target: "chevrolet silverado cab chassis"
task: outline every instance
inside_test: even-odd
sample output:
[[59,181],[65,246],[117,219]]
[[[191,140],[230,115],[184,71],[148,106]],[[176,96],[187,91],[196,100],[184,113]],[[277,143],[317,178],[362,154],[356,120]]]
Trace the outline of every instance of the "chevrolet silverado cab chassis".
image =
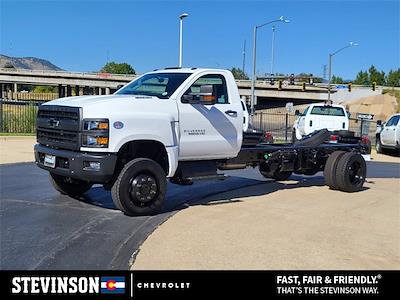
[[292,173],[310,175],[324,170],[326,184],[331,188],[349,192],[361,191],[366,175],[366,164],[361,154],[366,151],[361,138],[354,137],[349,139],[339,133],[330,132],[325,129],[317,131],[292,144],[242,144],[244,131],[249,126],[233,75],[227,70],[188,68],[173,68],[146,73],[120,89],[112,95],[71,97],[54,100],[40,106],[37,117],[37,143],[35,147],[35,159],[38,166],[48,171],[53,185],[60,193],[77,198],[89,190],[93,184],[100,184],[111,191],[113,201],[116,207],[128,215],[154,214],[162,209],[167,187],[167,177],[174,184],[191,184],[193,180],[223,177],[218,171],[258,166],[262,176],[279,180],[287,180]]

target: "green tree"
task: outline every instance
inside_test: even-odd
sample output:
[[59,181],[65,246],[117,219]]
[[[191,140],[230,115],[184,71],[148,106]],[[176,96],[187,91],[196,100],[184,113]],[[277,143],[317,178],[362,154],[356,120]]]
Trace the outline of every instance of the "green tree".
[[240,80],[249,80],[249,77],[243,72],[244,71],[239,68],[237,68],[233,67],[230,71],[231,71],[235,79]]
[[387,75],[386,78],[386,85],[392,87],[400,87],[400,68],[396,70],[390,70]]
[[321,77],[313,77],[313,82],[316,83],[322,83],[323,82],[323,78]]
[[136,73],[133,67],[127,63],[121,63],[111,62],[106,63],[100,71],[101,72],[105,73],[122,74],[136,74]]
[[56,92],[56,88],[52,86],[35,86],[33,90],[34,93],[52,93]]
[[368,72],[366,71],[360,71],[357,75],[357,76],[353,83],[357,85],[368,85],[370,84]]
[[343,84],[344,82],[344,81],[341,77],[333,75],[331,79],[331,83],[336,84]]
[[369,81],[372,85],[373,82],[376,82],[377,85],[384,85],[385,83],[385,74],[383,71],[379,72],[375,67],[376,66],[372,65],[371,66],[368,71],[369,73]]

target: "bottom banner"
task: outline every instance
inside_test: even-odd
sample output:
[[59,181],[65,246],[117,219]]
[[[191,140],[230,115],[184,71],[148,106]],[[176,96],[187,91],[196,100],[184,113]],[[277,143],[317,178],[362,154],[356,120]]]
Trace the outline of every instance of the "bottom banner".
[[135,271],[131,272],[117,271],[1,271],[1,295],[14,299],[34,297],[42,299],[83,298],[95,299],[99,298],[106,299],[145,299],[157,297],[185,298],[192,297],[211,297],[218,294],[222,294],[226,297],[272,297],[276,298],[299,297],[330,297],[335,296],[358,297],[385,297],[398,294],[400,271]]

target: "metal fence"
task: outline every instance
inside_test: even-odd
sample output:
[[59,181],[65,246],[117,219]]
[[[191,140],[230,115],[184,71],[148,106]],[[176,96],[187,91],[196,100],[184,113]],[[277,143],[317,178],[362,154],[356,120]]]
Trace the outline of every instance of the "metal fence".
[[[254,128],[266,131],[271,133],[274,137],[274,141],[279,142],[291,142],[293,135],[293,127],[296,117],[292,112],[291,114],[287,113],[267,112],[263,112],[256,112],[253,118],[252,124]],[[349,130],[354,131],[356,136],[360,136],[367,135],[373,144],[375,144],[375,135],[377,126],[376,121],[359,120],[355,118],[350,118],[349,123]]]
[[292,141],[293,124],[296,118],[294,114],[285,113],[267,112],[256,112],[253,118],[252,123],[254,128],[269,132],[273,135],[275,141],[279,142],[280,141],[284,141],[288,142]]
[[4,100],[0,99],[0,132],[5,133],[34,133],[36,125],[36,118],[38,106],[46,101],[30,101],[8,100]]

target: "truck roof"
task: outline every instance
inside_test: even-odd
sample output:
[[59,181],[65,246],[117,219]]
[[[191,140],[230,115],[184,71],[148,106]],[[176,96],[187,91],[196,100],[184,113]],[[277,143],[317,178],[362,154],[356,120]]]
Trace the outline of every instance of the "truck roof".
[[206,71],[213,72],[226,72],[229,70],[222,69],[202,68],[195,68],[197,67],[188,68],[170,67],[171,68],[158,69],[148,73],[190,73],[195,74],[193,73],[198,73]]
[[346,109],[345,108],[343,105],[335,104],[327,105],[323,103],[313,103],[315,104],[310,104],[309,107],[322,106],[326,106],[337,107],[342,108]]

